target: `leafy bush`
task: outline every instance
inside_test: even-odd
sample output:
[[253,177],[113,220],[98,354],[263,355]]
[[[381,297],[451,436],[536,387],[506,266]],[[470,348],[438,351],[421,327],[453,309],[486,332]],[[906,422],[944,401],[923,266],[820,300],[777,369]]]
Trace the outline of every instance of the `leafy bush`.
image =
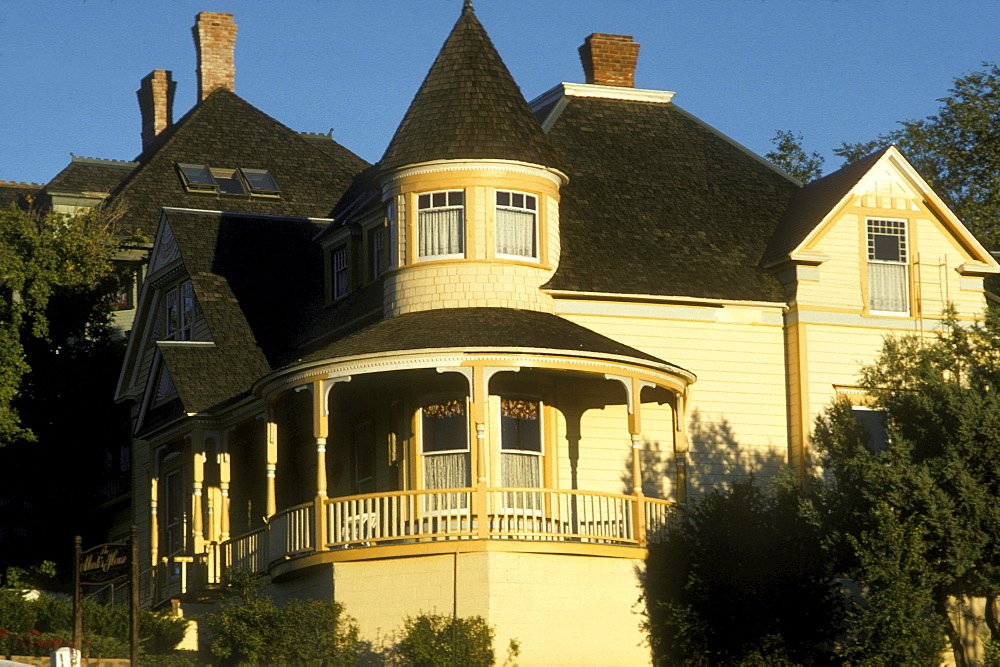
[[[490,666],[496,663],[493,646],[494,632],[482,617],[476,616],[461,618],[436,614],[422,614],[405,620],[402,639],[396,644],[396,652],[404,664],[416,667],[431,667],[455,665],[464,665],[472,667]],[[520,652],[516,642],[512,640],[510,650],[513,658]]]
[[[34,599],[27,599],[20,590],[0,589],[0,654],[47,655],[56,648],[71,644],[73,629],[72,602],[68,599],[59,599],[43,594]],[[125,607],[113,607],[83,600],[83,651],[85,655],[105,657],[125,657],[129,655],[130,641],[130,625],[129,610]],[[144,654],[164,653],[173,649],[183,638],[187,624],[186,620],[162,614],[143,612],[139,616],[140,649]]]
[[262,593],[259,582],[253,574],[235,571],[231,576],[226,599],[221,603],[218,611],[205,617],[211,636],[210,648],[213,656],[225,665],[293,664],[298,665],[348,665],[354,663],[358,641],[358,628],[352,619],[343,613],[343,606],[337,602],[312,600],[293,600],[283,607],[276,607],[272,600]]

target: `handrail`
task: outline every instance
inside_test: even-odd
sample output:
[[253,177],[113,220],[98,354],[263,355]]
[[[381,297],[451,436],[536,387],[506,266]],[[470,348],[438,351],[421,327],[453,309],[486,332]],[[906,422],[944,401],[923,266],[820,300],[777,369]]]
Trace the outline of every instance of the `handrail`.
[[283,510],[269,518],[267,525],[235,537],[220,545],[222,571],[237,567],[264,574],[278,561],[318,552],[373,546],[476,539],[538,541],[625,546],[642,546],[659,540],[673,501],[597,491],[532,488],[485,488],[479,487],[397,491],[325,498]]

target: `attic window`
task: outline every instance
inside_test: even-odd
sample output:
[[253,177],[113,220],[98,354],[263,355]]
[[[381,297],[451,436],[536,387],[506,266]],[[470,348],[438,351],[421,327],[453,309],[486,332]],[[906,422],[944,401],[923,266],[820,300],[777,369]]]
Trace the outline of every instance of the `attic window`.
[[280,195],[280,189],[267,169],[212,167],[198,164],[178,163],[178,167],[185,188],[190,192],[200,192],[231,195],[245,195],[269,197],[276,197]]

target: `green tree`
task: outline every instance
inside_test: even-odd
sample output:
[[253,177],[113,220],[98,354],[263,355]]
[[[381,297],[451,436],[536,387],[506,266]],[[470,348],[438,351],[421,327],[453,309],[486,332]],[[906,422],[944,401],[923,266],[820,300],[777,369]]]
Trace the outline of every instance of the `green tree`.
[[[940,333],[930,339],[913,336],[887,339],[877,361],[861,370],[861,383],[873,398],[873,407],[884,412],[888,442],[885,447],[871,447],[868,435],[852,417],[849,405],[837,404],[820,417],[813,435],[827,476],[820,486],[831,538],[836,544],[844,572],[864,586],[863,605],[871,632],[881,628],[887,640],[867,640],[863,631],[852,637],[857,652],[875,651],[880,641],[895,641],[901,650],[919,650],[930,660],[934,653],[933,636],[948,636],[958,666],[967,665],[959,634],[948,614],[950,597],[985,596],[993,609],[1000,591],[1000,385],[1000,316],[989,312],[985,321],[967,328],[951,318]],[[1000,637],[996,615],[986,614],[992,637]],[[927,623],[929,611],[936,615],[936,623]],[[896,613],[897,626],[888,625]]]
[[993,247],[1000,243],[1000,70],[995,63],[982,63],[982,69],[956,78],[946,97],[938,98],[941,105],[937,113],[924,119],[901,121],[900,127],[869,141],[854,143],[845,142],[833,152],[852,162],[884,146],[895,144],[949,206],[988,246]]
[[665,533],[663,543],[650,548],[644,580],[648,630],[657,664],[714,665],[774,665],[824,662],[831,657],[843,617],[843,599],[835,582],[832,564],[824,550],[820,528],[810,504],[791,479],[784,476],[769,488],[761,488],[752,477],[735,482],[729,490],[713,490],[689,505],[678,507]]
[[[104,336],[108,331],[108,312],[95,307],[114,287],[116,280],[111,258],[117,246],[113,232],[93,214],[73,217],[34,214],[13,208],[0,211],[0,446],[19,441],[36,439],[32,426],[22,421],[18,403],[25,377],[32,370],[28,347],[41,342],[53,353],[75,341]],[[50,325],[53,313],[51,306],[56,300],[65,308],[71,303],[85,304],[76,308],[76,321],[62,321],[64,338],[53,337]]]
[[803,138],[801,134],[797,135],[790,131],[779,130],[770,141],[775,148],[764,157],[789,175],[804,183],[811,182],[821,176],[824,159],[818,152],[807,153],[802,147]]

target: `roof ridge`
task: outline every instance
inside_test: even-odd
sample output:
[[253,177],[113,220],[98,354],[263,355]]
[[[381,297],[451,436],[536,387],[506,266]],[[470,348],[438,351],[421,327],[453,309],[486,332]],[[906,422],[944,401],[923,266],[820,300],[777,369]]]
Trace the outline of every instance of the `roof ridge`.
[[138,162],[105,158],[101,158],[82,156],[78,156],[71,152],[71,164],[85,164],[95,166],[108,166],[118,168],[124,168],[131,169],[138,165]]
[[23,182],[0,180],[0,186],[5,187],[34,187],[41,188],[44,184],[33,182]]

